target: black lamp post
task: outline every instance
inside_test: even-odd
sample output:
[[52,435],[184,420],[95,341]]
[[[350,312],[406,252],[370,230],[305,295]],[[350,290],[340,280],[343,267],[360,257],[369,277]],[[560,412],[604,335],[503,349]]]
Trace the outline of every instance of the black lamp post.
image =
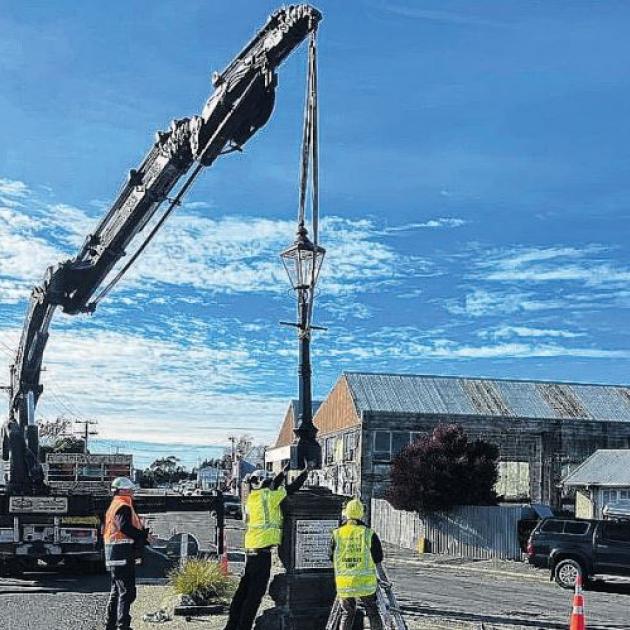
[[297,438],[296,453],[292,458],[292,466],[303,467],[306,463],[312,468],[321,468],[321,448],[316,440],[317,428],[313,425],[310,349],[311,330],[321,328],[312,326],[311,321],[315,288],[326,250],[310,241],[304,222],[299,221],[295,243],[281,253],[281,258],[290,280],[292,287],[296,292],[298,324],[288,324],[298,328],[299,352],[298,374],[299,396],[297,425],[294,431]]

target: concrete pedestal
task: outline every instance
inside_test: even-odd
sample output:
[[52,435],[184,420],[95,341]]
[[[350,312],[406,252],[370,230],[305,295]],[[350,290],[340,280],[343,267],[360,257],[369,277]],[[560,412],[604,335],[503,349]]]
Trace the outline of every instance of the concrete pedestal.
[[267,611],[256,621],[255,630],[324,630],[335,596],[334,572],[328,553],[331,531],[338,526],[343,504],[346,499],[323,488],[307,488],[289,497],[283,502],[284,522],[283,542],[278,551],[286,573],[275,576],[271,583],[269,593],[276,605]]

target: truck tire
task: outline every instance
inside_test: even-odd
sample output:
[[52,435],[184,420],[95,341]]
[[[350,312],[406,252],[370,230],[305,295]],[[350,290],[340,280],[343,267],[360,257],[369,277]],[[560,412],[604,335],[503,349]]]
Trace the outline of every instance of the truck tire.
[[578,575],[582,575],[583,582],[586,582],[587,576],[585,570],[578,560],[571,558],[566,558],[557,562],[554,568],[554,579],[559,586],[566,589],[574,589],[576,580]]

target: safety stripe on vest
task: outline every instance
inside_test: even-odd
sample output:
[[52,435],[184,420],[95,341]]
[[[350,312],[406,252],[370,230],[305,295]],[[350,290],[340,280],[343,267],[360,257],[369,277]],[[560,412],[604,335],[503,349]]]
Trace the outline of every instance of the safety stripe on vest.
[[268,525],[271,521],[269,511],[269,493],[264,491],[261,497],[262,501],[264,523]]
[[105,566],[107,567],[118,566],[124,566],[127,564],[127,560],[106,560],[105,562]]

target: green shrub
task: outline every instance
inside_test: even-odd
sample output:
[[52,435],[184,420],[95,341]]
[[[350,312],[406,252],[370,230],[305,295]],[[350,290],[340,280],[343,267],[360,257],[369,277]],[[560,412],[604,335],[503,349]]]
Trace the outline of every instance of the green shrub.
[[177,594],[188,597],[198,605],[203,605],[213,600],[226,598],[232,593],[235,587],[234,578],[224,575],[218,563],[200,559],[190,559],[185,565],[170,572],[169,577],[170,585]]

